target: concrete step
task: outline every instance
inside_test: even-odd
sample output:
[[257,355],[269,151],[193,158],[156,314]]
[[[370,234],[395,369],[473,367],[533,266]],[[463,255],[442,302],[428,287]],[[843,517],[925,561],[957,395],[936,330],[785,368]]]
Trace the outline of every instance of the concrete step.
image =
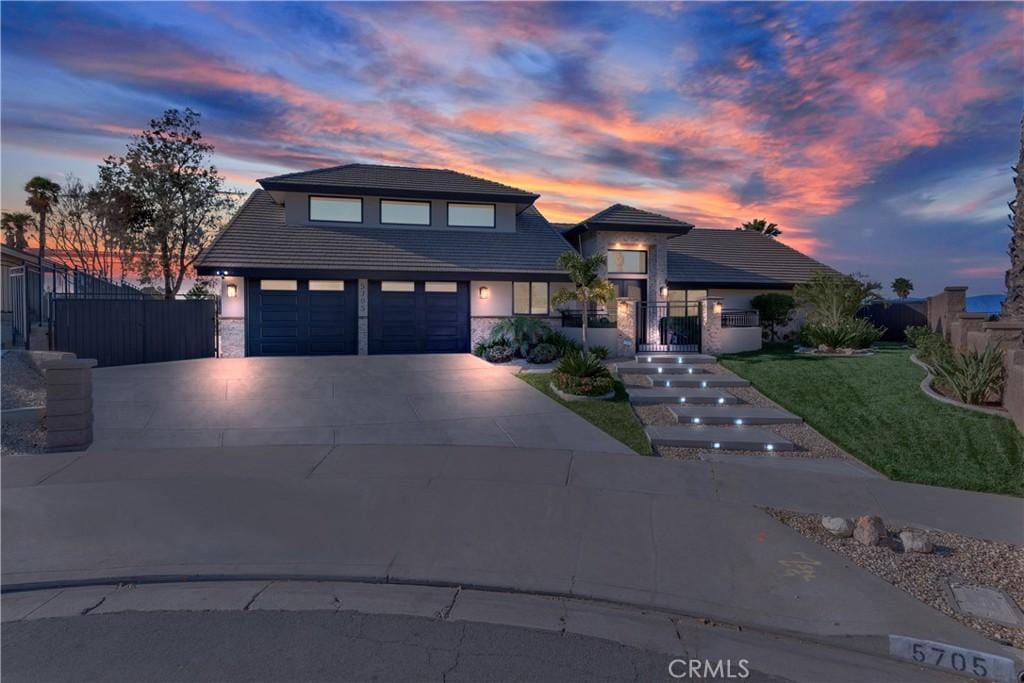
[[680,364],[706,364],[716,362],[716,357],[704,354],[682,353],[664,353],[652,352],[650,353],[640,353],[636,354],[635,358],[637,362],[647,363]]
[[745,425],[768,424],[801,423],[802,419],[798,416],[778,408],[754,406],[748,404],[726,405],[702,405],[681,404],[669,406],[669,410],[675,415],[680,423],[688,423],[712,425]]
[[685,448],[705,448],[716,450],[770,451],[774,452],[795,450],[794,443],[766,429],[746,426],[666,425],[652,425],[645,428],[653,446],[669,446]]
[[644,374],[670,374],[674,375],[685,374],[709,374],[707,368],[700,365],[676,363],[653,363],[630,361],[625,361],[616,364],[616,368],[619,373]]
[[732,374],[715,374],[708,373],[697,375],[651,375],[652,386],[661,387],[689,387],[708,388],[731,387],[747,387],[751,383],[747,380]]
[[718,405],[736,404],[740,401],[734,396],[726,391],[719,389],[710,389],[679,387],[666,388],[662,387],[647,388],[629,387],[628,391],[631,403],[635,405],[647,405],[692,403]]

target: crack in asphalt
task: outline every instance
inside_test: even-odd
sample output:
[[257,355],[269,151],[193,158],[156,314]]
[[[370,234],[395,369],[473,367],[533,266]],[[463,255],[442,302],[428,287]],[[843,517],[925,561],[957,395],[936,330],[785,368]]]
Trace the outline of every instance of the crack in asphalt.
[[258,597],[262,594],[271,586],[276,582],[273,581],[269,582],[253,594],[253,595],[243,608],[242,611],[249,611],[254,602],[258,599]]

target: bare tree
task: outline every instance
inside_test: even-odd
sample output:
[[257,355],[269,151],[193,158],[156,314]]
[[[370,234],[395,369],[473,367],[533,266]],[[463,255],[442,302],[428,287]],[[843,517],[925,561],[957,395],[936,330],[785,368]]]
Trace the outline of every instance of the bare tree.
[[116,214],[109,211],[103,195],[94,188],[85,186],[80,179],[71,174],[66,174],[60,204],[56,207],[52,215],[51,235],[53,240],[53,251],[59,252],[58,258],[69,267],[109,280],[123,280],[126,269],[132,259],[130,240]]

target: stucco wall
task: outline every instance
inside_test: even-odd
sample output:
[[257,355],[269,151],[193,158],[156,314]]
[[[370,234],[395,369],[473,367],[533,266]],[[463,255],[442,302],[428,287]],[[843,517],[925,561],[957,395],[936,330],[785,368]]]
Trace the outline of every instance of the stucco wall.
[[[219,353],[221,357],[230,358],[244,357],[246,348],[245,301],[245,282],[244,278],[236,276],[221,277],[220,301],[221,305],[221,312],[219,320]],[[236,286],[236,297],[228,297],[227,290],[229,284]]]

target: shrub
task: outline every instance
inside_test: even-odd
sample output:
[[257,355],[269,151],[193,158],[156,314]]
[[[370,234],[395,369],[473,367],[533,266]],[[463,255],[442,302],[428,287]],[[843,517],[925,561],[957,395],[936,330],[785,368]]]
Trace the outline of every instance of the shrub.
[[571,352],[582,350],[582,346],[573,339],[556,330],[552,330],[544,339],[544,343],[550,344],[556,348],[557,357],[560,358]]
[[950,345],[941,334],[932,331],[927,328],[921,327],[917,328],[907,328],[908,339],[917,350],[916,354],[918,358],[933,368],[939,361],[952,353]]
[[486,339],[477,342],[474,346],[472,352],[475,355],[479,357],[484,357],[487,350],[499,344]]
[[556,387],[567,393],[585,396],[597,396],[606,394],[613,390],[616,381],[608,369],[595,354],[591,353],[573,351],[565,356],[551,375],[552,381]]
[[528,362],[536,364],[543,364],[553,362],[558,356],[558,350],[554,345],[547,343],[540,343],[529,351],[527,358]]
[[1005,369],[1003,363],[1003,350],[990,345],[980,352],[971,350],[961,352],[951,351],[937,356],[933,367],[940,380],[964,403],[975,405],[983,404],[988,398],[998,398],[1001,393],[1005,379]]
[[855,318],[862,306],[882,299],[879,293],[880,283],[865,280],[853,275],[846,275],[822,270],[815,273],[807,282],[799,284],[794,288],[795,302],[808,308],[807,321],[800,333],[802,343],[812,346],[826,346],[830,348],[866,348],[879,339],[886,329],[872,326],[867,320]]
[[483,355],[484,359],[493,363],[505,363],[511,361],[514,356],[513,350],[508,346],[500,344],[495,344],[487,348]]
[[751,306],[758,311],[761,325],[768,341],[776,341],[778,328],[783,327],[791,321],[796,308],[795,299],[791,296],[779,293],[766,293],[757,295],[751,299]]
[[907,326],[904,331],[905,336],[909,345],[915,348],[919,346],[918,340],[930,335],[934,334],[930,328],[926,326]]
[[609,350],[603,346],[597,345],[590,348],[591,353],[601,360],[605,360],[609,354]]
[[536,318],[521,316],[514,316],[500,321],[491,329],[489,341],[510,347],[516,356],[526,358],[531,348],[547,338],[553,332],[550,326],[546,321]]
[[834,349],[840,348],[861,349],[866,348],[880,339],[886,328],[873,327],[868,320],[854,318],[831,323],[823,323],[807,322],[800,330],[801,343],[806,346],[815,347],[823,346]]

